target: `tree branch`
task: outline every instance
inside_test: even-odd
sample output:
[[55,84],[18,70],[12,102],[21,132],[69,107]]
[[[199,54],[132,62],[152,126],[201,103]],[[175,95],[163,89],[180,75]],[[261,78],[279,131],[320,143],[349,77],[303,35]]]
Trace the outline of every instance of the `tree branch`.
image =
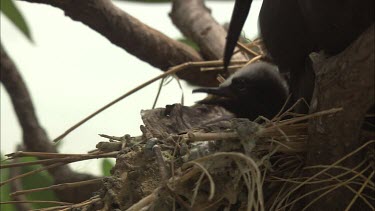
[[[316,74],[315,92],[311,104],[310,112],[319,111],[337,107],[343,107],[343,111],[333,116],[323,116],[312,120],[309,124],[309,134],[307,162],[307,166],[331,164],[353,151],[364,144],[359,138],[362,122],[368,109],[374,105],[375,97],[374,52],[374,24],[369,29],[358,38],[355,42],[339,55],[320,61],[315,62],[316,66],[314,67]],[[318,202],[317,207],[310,208],[313,210],[324,207],[325,210],[344,210],[353,197],[353,194],[345,188],[339,188],[328,196]],[[350,168],[355,166],[365,158],[359,156],[347,158],[343,165]],[[320,187],[314,186],[310,190],[319,188]],[[339,201],[348,203],[336,203]]]
[[[172,10],[170,15],[173,22],[176,26],[184,35],[192,40],[198,44],[201,50],[202,55],[207,59],[214,60],[219,59],[223,57],[224,50],[227,32],[211,15],[211,11],[206,7],[203,0],[172,0]],[[241,54],[235,54],[232,59],[241,60],[247,59]]]
[[[81,22],[101,34],[114,44],[122,48],[131,54],[155,67],[165,71],[171,67],[180,64],[192,61],[201,61],[202,59],[198,53],[190,47],[182,43],[170,38],[158,31],[142,23],[138,20],[120,9],[113,4],[111,0],[22,0],[29,2],[47,4],[62,9],[66,15],[74,20]],[[203,86],[215,82],[217,85],[212,73],[208,71],[202,72],[197,69],[193,69],[188,71],[184,71],[177,74],[180,78],[185,80],[190,83]]]
[[[37,118],[32,101],[27,88],[17,68],[13,62],[9,57],[3,48],[1,48],[0,53],[1,68],[0,69],[0,80],[9,94],[15,111],[19,122],[22,128],[23,136],[23,142],[27,151],[44,152],[57,152],[56,148],[49,139],[45,131],[41,126]],[[67,166],[61,166],[61,167],[49,169],[49,172],[55,180],[55,184],[81,181],[96,178],[88,174],[82,174],[74,172]],[[78,189],[68,193],[65,191],[56,192],[61,200],[69,202],[80,202],[90,197],[93,191],[98,190],[100,186],[98,185],[93,185],[87,189]]]

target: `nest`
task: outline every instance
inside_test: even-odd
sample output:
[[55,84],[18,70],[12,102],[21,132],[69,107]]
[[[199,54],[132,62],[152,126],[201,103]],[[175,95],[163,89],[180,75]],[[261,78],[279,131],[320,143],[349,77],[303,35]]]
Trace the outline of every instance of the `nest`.
[[[375,188],[372,178],[374,173],[374,151],[369,151],[374,145],[374,141],[369,142],[332,165],[304,168],[304,154],[306,150],[307,126],[306,120],[324,115],[333,115],[341,109],[334,109],[309,115],[298,116],[287,120],[281,120],[287,115],[292,115],[289,110],[271,120],[260,118],[254,122],[244,119],[222,119],[229,114],[219,107],[203,105],[187,107],[176,104],[165,108],[143,111],[142,117],[145,124],[142,128],[143,137],[119,137],[120,142],[103,142],[98,145],[99,149],[106,145],[116,145],[119,151],[116,164],[112,171],[113,176],[104,180],[104,188],[95,203],[85,206],[85,210],[112,210],[116,209],[125,210],[295,210],[305,209],[339,187],[345,187],[357,194],[347,206],[352,207],[358,200],[370,210],[374,208],[374,199],[371,193]],[[342,161],[365,150],[369,153],[353,170],[341,166]],[[306,187],[324,183],[327,184],[324,189],[305,192]],[[311,170],[316,170],[315,174],[309,177],[304,176]],[[332,176],[331,171],[340,172]],[[319,197],[310,198],[317,193]],[[301,201],[305,202],[301,207]]]

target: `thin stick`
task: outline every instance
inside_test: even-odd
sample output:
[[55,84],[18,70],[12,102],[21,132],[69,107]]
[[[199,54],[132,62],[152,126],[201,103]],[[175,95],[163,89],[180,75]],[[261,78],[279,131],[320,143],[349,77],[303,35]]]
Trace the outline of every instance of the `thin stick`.
[[68,164],[69,163],[70,163],[87,159],[98,158],[98,157],[110,154],[114,154],[112,151],[112,153],[108,153],[100,155],[96,155],[94,156],[88,155],[88,157],[69,158],[63,158],[68,160],[64,162],[60,162],[49,165],[23,174],[18,175],[14,177],[4,181],[0,183],[0,187],[7,183],[8,183],[17,179],[19,179],[36,173],[52,168]]
[[157,162],[159,166],[159,169],[160,173],[163,183],[167,183],[166,182],[169,176],[167,170],[167,169],[164,158],[163,158],[160,147],[158,145],[154,145],[153,148],[152,148],[155,154]]
[[262,57],[263,59],[263,55],[259,55],[252,58],[252,59],[247,62],[244,66],[246,66],[255,62],[261,59]]
[[69,183],[65,183],[54,185],[48,186],[50,187],[45,187],[32,189],[17,191],[10,194],[8,194],[12,197],[25,194],[47,190],[63,190],[78,187],[87,185],[91,184],[95,184],[101,182],[102,180],[102,178],[97,178],[99,179],[95,179],[77,182]]
[[53,201],[37,200],[26,200],[24,201],[10,201],[0,202],[0,204],[13,204],[30,203],[49,203],[53,204],[66,205],[70,205],[73,203],[63,202],[57,201]]
[[76,210],[73,208],[85,207],[83,206],[89,205],[96,202],[102,200],[98,197],[92,197],[94,198],[90,198],[90,199],[77,204],[71,205],[68,207],[64,209],[59,210],[61,211],[65,211]]
[[249,48],[245,45],[239,42],[237,42],[237,47],[249,54],[253,54],[255,57],[258,56],[259,56],[259,54],[251,49]]
[[352,206],[363,191],[364,189],[367,185],[371,179],[374,175],[375,172],[373,170],[372,172],[365,182],[363,184],[356,194],[351,201],[345,210],[345,211],[349,211]]
[[[326,172],[333,168],[335,166],[336,166],[343,161],[357,153],[367,146],[375,143],[375,140],[372,140],[367,142],[358,148],[346,155],[340,159],[336,161],[328,167],[322,170],[311,176],[307,179],[289,191],[288,195],[290,195],[295,192],[300,188],[309,182]],[[289,205],[293,203],[289,203],[288,205]],[[287,205],[284,205],[285,208]],[[295,199],[294,201],[296,201]]]
[[148,206],[154,201],[157,199],[158,191],[159,193],[160,188],[157,188],[149,195],[143,198],[136,203],[132,205],[132,206],[125,210],[128,211],[138,211]]
[[181,83],[178,77],[176,77],[178,76],[174,74],[173,76],[177,82],[178,85],[181,91],[181,105],[184,105],[184,91]]
[[125,140],[124,136],[121,137],[111,136],[104,134],[97,134],[100,136],[104,138],[110,139],[110,141],[113,140],[119,141],[120,142]]
[[44,164],[62,162],[73,162],[91,159],[102,158],[112,157],[116,157],[118,153],[118,151],[114,151],[116,152],[112,152],[100,154],[70,154],[70,157],[57,158],[40,160],[27,162],[13,163],[8,164],[0,165],[0,169],[6,168],[10,168],[15,167],[33,165]]
[[[218,65],[223,65],[223,61],[221,60],[216,60],[216,61],[194,62],[189,62],[179,65],[175,66],[169,70],[159,75],[134,88],[117,98],[96,111],[91,114],[77,123],[53,140],[56,143],[73,131],[80,126],[92,118],[113,105],[125,98],[133,94],[139,90],[153,83],[154,82],[171,74],[173,74],[188,68],[191,67],[204,67]],[[244,61],[242,61],[233,61],[230,63],[240,63]]]
[[279,127],[291,124],[305,120],[319,116],[321,116],[335,113],[339,112],[343,110],[342,108],[335,108],[331,109],[318,112],[312,114],[299,117],[298,117],[291,119],[283,121],[281,121],[275,126],[271,126],[267,128],[263,129],[266,131],[270,130],[276,127],[276,126]]
[[204,172],[204,175],[206,175],[209,181],[210,185],[210,193],[208,199],[210,202],[213,198],[215,193],[215,183],[211,175],[208,171],[203,165],[199,163],[194,161],[192,161],[188,162],[199,167],[200,171],[201,169],[203,174]]
[[17,179],[25,177],[39,172],[52,168],[64,165],[67,163],[54,163],[56,164],[49,165],[32,171],[22,174],[16,176],[4,181],[0,183],[0,187],[7,183],[11,182]]
[[30,157],[47,158],[55,158],[72,156],[88,155],[86,154],[67,154],[59,153],[41,152],[30,152],[19,151],[12,153],[4,155],[10,158],[7,159],[12,159],[18,157]]
[[165,78],[162,78],[159,85],[157,94],[154,100],[154,102],[152,108],[153,109],[155,108],[161,92],[161,90],[163,86]]

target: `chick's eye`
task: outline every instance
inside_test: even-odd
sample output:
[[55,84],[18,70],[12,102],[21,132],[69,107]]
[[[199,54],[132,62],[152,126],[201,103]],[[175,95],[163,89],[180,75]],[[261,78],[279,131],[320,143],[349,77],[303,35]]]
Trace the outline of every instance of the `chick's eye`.
[[246,80],[245,80],[242,78],[236,78],[238,79],[233,79],[232,81],[233,87],[237,90],[242,92],[246,91],[247,87],[247,83]]

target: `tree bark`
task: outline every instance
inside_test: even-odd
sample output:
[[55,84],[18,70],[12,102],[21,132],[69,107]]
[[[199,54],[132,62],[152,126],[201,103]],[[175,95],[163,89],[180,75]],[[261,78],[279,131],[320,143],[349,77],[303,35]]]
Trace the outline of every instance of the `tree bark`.
[[[203,55],[205,59],[214,60],[219,59],[223,57],[225,44],[227,33],[223,26],[220,25],[211,15],[211,11],[205,5],[203,0],[172,0],[172,10],[170,16],[173,22],[176,26],[184,35],[192,40],[197,43],[201,50],[201,54]],[[244,60],[247,58],[241,54],[236,54],[232,56],[234,60]]]
[[[364,144],[359,137],[362,123],[366,113],[370,107],[374,105],[375,92],[374,83],[375,78],[374,71],[374,25],[373,25],[354,42],[348,48],[338,55],[327,59],[320,59],[320,61],[315,61],[314,67],[316,74],[315,90],[311,104],[310,112],[315,112],[338,107],[342,107],[343,111],[332,116],[324,116],[314,119],[309,122],[309,131],[308,150],[306,165],[309,166],[331,164],[353,151]],[[352,192],[345,188],[339,188],[321,199],[310,208],[312,210],[344,210],[354,196]],[[339,165],[352,168],[360,163],[364,158],[364,153],[357,153],[357,155],[350,157]],[[307,191],[311,191],[323,187],[328,184],[322,184],[318,185],[308,186]],[[328,172],[335,175],[340,173],[337,169]],[[310,171],[311,175],[317,171]],[[314,195],[311,199],[315,198],[318,195]]]

